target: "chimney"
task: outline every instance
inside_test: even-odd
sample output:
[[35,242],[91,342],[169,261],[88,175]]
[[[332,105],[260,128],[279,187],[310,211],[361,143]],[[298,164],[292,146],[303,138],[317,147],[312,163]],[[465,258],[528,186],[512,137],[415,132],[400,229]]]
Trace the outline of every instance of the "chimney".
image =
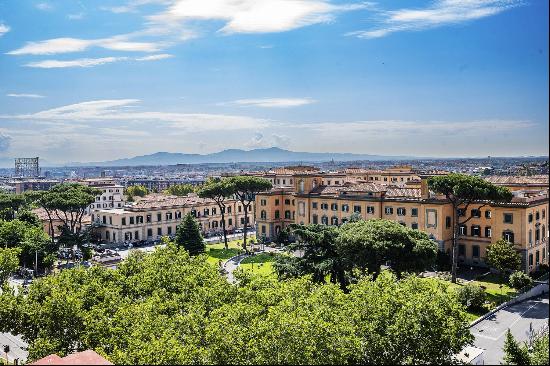
[[421,180],[421,199],[429,199],[430,196],[429,191],[428,184],[428,180],[429,176],[427,175],[422,175],[420,176]]

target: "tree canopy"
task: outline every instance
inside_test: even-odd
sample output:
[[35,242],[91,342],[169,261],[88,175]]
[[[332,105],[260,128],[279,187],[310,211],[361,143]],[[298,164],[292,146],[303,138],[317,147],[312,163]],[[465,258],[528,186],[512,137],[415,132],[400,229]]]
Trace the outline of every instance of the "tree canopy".
[[16,271],[19,266],[19,258],[21,250],[20,248],[0,248],[0,288],[4,284],[12,273]]
[[124,193],[128,198],[129,201],[133,201],[133,200],[135,196],[142,197],[147,196],[145,195],[149,194],[149,190],[144,186],[140,185],[133,185],[135,186],[130,186],[126,188],[125,187]]
[[458,245],[459,227],[463,225],[473,218],[473,214],[460,220],[459,209],[466,213],[471,205],[475,205],[478,211],[483,207],[494,202],[510,202],[513,196],[509,189],[505,187],[497,186],[479,177],[456,173],[452,173],[446,175],[429,177],[428,182],[428,187],[434,192],[445,196],[448,202],[452,203],[453,209],[453,231],[451,251],[451,266],[452,282],[456,284],[456,277],[458,262]]
[[397,364],[447,363],[471,340],[466,314],[452,291],[440,283],[411,276],[398,280],[391,273],[383,272],[375,281],[366,276],[351,286],[348,295],[335,284],[316,284],[305,278],[278,281],[272,277],[258,277],[242,272],[236,285],[229,284],[203,256],[192,257],[182,248],[170,244],[149,254],[134,252],[115,269],[98,267],[72,269],[36,280],[29,288],[27,296],[6,291],[0,294],[0,330],[21,334],[29,344],[29,359],[33,360],[52,353],[63,355],[92,348],[116,364]]
[[499,239],[498,241],[491,245],[487,249],[487,263],[492,267],[496,269],[503,274],[508,270],[512,271],[520,269],[521,265],[521,257],[518,251],[514,248],[514,244],[510,243],[503,239]]
[[340,284],[341,288],[345,290],[347,285],[354,276],[354,271],[358,270],[362,273],[370,273],[376,277],[380,272],[381,265],[387,263],[398,276],[405,272],[420,272],[432,266],[435,262],[437,254],[437,245],[424,233],[404,227],[396,222],[376,219],[376,220],[350,222],[339,227],[320,225],[292,225],[291,229],[297,238],[297,242],[288,246],[291,251],[298,250],[304,253],[299,257],[279,257],[273,265],[280,278],[301,276],[306,273],[313,275],[313,280],[317,282],[324,282],[328,274],[331,282]]
[[243,244],[243,249],[246,249],[247,237],[248,213],[248,209],[255,200],[256,194],[270,190],[272,188],[272,184],[268,179],[252,176],[235,176],[233,177],[227,178],[228,182],[234,187],[235,195],[242,205],[244,210],[244,217]]
[[191,213],[187,213],[181,222],[178,226],[176,232],[175,241],[178,246],[182,247],[188,251],[192,256],[197,255],[205,252],[205,244],[201,234],[199,225],[197,221]]
[[235,187],[233,183],[229,180],[221,180],[209,179],[206,184],[201,187],[198,191],[198,196],[202,198],[208,198],[214,200],[217,204],[220,209],[221,214],[222,218],[222,228],[223,232],[225,249],[227,250],[228,246],[227,233],[225,219],[226,209],[225,200],[231,197],[235,194]]
[[189,194],[190,193],[195,192],[196,188],[196,187],[190,184],[177,184],[169,187],[163,192],[166,194],[174,195],[179,196],[185,196]]

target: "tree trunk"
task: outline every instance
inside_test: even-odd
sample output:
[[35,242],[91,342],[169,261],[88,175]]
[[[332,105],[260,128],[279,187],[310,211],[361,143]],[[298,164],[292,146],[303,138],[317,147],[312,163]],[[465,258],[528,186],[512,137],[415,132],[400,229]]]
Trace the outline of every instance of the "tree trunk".
[[247,212],[248,206],[244,206],[244,204],[243,203],[243,207],[245,214],[244,220],[243,235],[243,248],[246,252],[247,248],[246,246],[247,240],[247,224],[248,214]]
[[225,250],[229,249],[228,248],[228,245],[226,228],[225,217],[225,213],[224,211],[225,207],[222,208],[220,205],[221,214],[222,218],[222,226],[224,241]]

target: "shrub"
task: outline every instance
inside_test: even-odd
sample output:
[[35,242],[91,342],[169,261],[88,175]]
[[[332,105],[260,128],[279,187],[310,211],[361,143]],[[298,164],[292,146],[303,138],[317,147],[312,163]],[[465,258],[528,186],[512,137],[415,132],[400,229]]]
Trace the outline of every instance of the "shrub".
[[457,289],[458,300],[469,309],[478,309],[482,308],[486,299],[486,294],[484,290],[480,286],[472,284],[467,284]]
[[510,276],[509,280],[510,286],[517,290],[521,289],[527,286],[532,286],[533,282],[532,278],[528,276],[528,275],[521,271],[514,271]]

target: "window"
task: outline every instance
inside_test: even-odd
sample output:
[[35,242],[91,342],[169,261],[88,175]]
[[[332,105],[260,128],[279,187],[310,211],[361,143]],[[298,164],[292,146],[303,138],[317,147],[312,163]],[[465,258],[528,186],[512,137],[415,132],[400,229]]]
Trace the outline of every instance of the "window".
[[279,205],[279,199],[275,199],[275,205]]
[[538,210],[535,215],[535,220],[537,220],[537,222],[540,218],[540,214]]
[[473,236],[477,236],[477,237],[481,236],[481,230],[480,226],[474,225],[471,228],[471,235]]
[[162,228],[158,227],[160,228],[157,228],[157,234],[158,236],[162,236]]
[[331,206],[331,210],[333,211],[337,211],[338,209],[338,204],[336,203],[332,203]]
[[504,219],[504,223],[511,224],[513,223],[513,214],[511,213],[504,213],[503,215]]
[[388,215],[393,214],[393,208],[391,207],[385,207],[385,214]]
[[161,213],[157,213],[157,222],[160,222],[162,220],[162,216]]
[[374,214],[375,212],[375,207],[373,206],[367,206],[367,214]]
[[112,217],[109,217],[109,224],[112,225]]
[[146,215],[146,222],[149,223],[151,222],[152,218],[151,214],[147,214],[149,215]]
[[291,219],[291,211],[287,210],[285,212],[285,219]]
[[150,228],[148,229],[147,230],[147,237],[152,237],[153,235],[152,229]]
[[503,239],[511,243],[514,243],[514,233],[510,231],[506,231],[504,232],[503,233]]
[[402,221],[400,221],[399,224],[405,227],[406,227],[406,223]]
[[460,225],[459,228],[459,234],[463,236],[466,236],[467,234],[467,226],[465,225]]
[[314,214],[313,216],[312,214],[312,223],[314,224],[318,224],[318,215]]
[[227,208],[227,213],[231,214],[232,212],[232,207],[230,206],[228,207]]
[[411,226],[412,229],[418,230],[418,223],[412,223]]
[[445,223],[447,229],[452,227],[451,226],[452,219],[449,215],[448,217],[447,215]]
[[206,216],[210,215],[208,214],[210,213],[208,208],[205,208],[203,211],[203,215]]
[[[106,224],[106,216],[103,216],[102,219],[103,224]],[[124,222],[123,224],[125,224]]]
[[342,211],[345,212],[349,212],[349,205],[347,204],[343,204],[342,207]]
[[472,248],[472,257],[475,258],[479,258],[480,254],[480,247],[477,245],[473,245]]
[[459,217],[461,217],[465,216],[465,210],[461,208],[459,208],[458,210],[457,208],[457,213]]
[[465,245],[461,244],[459,244],[459,249],[458,247],[459,251],[458,249],[459,253],[459,256],[465,256],[466,251],[465,249]]
[[316,202],[312,202],[312,209],[317,209],[318,207],[318,203]]
[[535,243],[538,244],[540,240],[540,230],[541,229],[537,228],[535,230]]
[[129,219],[130,225],[134,225],[135,222],[133,221],[135,220],[134,217],[130,217]]
[[533,241],[531,240],[533,239],[532,236],[533,236],[532,234],[532,230],[530,229],[528,233],[528,242],[531,247]]
[[545,209],[542,209],[542,219],[545,219],[546,213]]
[[406,209],[404,208],[397,208],[397,215],[400,216],[405,216],[406,214]]
[[361,213],[361,206],[359,205],[354,205],[354,207],[353,212],[357,213]]
[[167,212],[166,215],[166,220],[172,220],[173,215],[172,212]]
[[284,203],[286,204],[284,205],[290,205],[291,202],[290,199],[285,199]]
[[531,213],[529,213],[528,218],[528,222],[531,223],[533,222],[533,214]]
[[328,225],[328,217],[324,215],[323,217],[322,215],[321,223],[325,225]]
[[280,214],[279,210],[276,210],[275,213],[275,219],[279,219],[280,218]]
[[263,199],[260,200],[260,205],[262,206],[266,206],[267,204],[267,200]]
[[231,226],[232,226],[232,218],[229,218],[228,221],[228,225]]
[[411,211],[411,216],[413,217],[417,217],[418,215],[418,208],[412,208]]
[[540,261],[540,255],[538,250],[536,251],[535,260],[535,264],[538,265]]
[[267,226],[263,225],[261,227],[261,233],[264,234],[266,233],[266,227]]
[[533,255],[531,254],[529,254],[529,266],[532,266],[533,264]]
[[481,216],[481,211],[478,209],[472,209],[471,212],[471,216],[475,218],[480,218]]
[[211,211],[212,215],[216,215],[217,213],[217,209],[216,208],[212,208]]
[[265,220],[267,218],[266,211],[264,210],[262,210],[260,216],[261,219]]
[[126,224],[126,218],[123,217],[122,220],[122,225],[125,226]]
[[336,217],[332,217],[331,221],[331,225],[337,226],[338,224],[338,218]]
[[326,210],[328,210],[328,203],[322,203],[321,205],[321,209]]
[[485,218],[489,219],[493,216],[491,216],[491,212],[490,210],[486,210],[485,213]]
[[491,227],[485,227],[485,237],[490,238],[492,237],[492,231]]

